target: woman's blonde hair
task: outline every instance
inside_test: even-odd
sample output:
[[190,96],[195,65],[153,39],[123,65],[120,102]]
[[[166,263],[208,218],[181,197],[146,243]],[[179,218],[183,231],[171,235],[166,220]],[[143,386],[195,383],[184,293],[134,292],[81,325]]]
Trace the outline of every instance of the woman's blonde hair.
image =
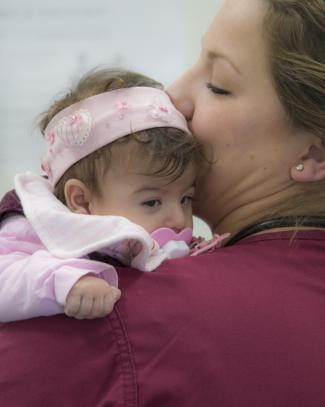
[[[271,73],[278,95],[284,107],[293,126],[307,131],[319,136],[325,146],[325,0],[264,0],[268,3],[264,23],[264,31],[269,54]],[[325,215],[325,181],[301,184],[300,189],[300,195],[295,197],[295,201],[286,203],[282,211],[295,215]]]
[[294,125],[312,132],[325,139],[325,0],[267,0],[269,4],[265,19],[265,29],[269,46],[272,75],[278,94]]

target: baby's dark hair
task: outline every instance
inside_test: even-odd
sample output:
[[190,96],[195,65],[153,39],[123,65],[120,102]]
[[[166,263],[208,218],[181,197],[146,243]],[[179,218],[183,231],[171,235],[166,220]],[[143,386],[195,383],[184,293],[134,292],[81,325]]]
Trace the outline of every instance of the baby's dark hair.
[[[197,165],[201,158],[201,148],[194,137],[178,129],[166,127],[148,129],[130,134],[119,139],[95,151],[77,162],[66,171],[54,187],[54,195],[65,204],[64,185],[70,179],[75,178],[83,182],[94,194],[101,196],[100,181],[112,164],[113,153],[120,153],[121,157],[119,162],[126,166],[128,161],[136,162],[139,169],[139,174],[170,178],[171,181],[181,176],[189,164]],[[83,76],[79,81],[66,95],[54,102],[42,116],[39,123],[40,128],[43,135],[48,124],[55,115],[67,107],[84,99],[107,91],[138,86],[151,87],[160,89],[164,88],[160,83],[150,78],[138,73],[125,70],[101,68],[93,70]],[[123,154],[124,146],[132,144],[132,153],[128,152]]]

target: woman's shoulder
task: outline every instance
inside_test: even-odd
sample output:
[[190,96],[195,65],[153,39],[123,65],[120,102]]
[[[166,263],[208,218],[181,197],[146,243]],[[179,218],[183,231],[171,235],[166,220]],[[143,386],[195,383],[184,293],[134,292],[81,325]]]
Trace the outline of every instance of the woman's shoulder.
[[16,190],[10,190],[3,196],[0,202],[0,223],[6,218],[11,215],[18,214],[23,215],[23,210],[18,196],[15,191]]
[[88,321],[84,320],[78,320],[61,315],[57,316],[37,318],[5,324],[0,324],[0,351],[5,357],[0,359],[0,382],[6,382],[6,391],[0,393],[0,404],[9,406],[18,405],[41,407],[48,405],[60,407],[65,405],[74,406],[101,406],[108,400],[114,405],[134,405],[123,402],[128,396],[129,386],[124,383],[128,376],[128,372],[124,374],[125,356],[126,352],[121,350],[117,336],[121,331],[115,327],[111,328],[112,323],[105,318]]
[[[217,390],[216,383],[232,383],[247,392],[247,400],[253,400],[256,393],[256,383],[263,385],[269,374],[273,377],[276,386],[288,380],[288,363],[301,357],[300,350],[305,350],[304,361],[312,359],[315,366],[325,374],[325,351],[311,356],[304,343],[314,346],[325,339],[325,328],[317,325],[309,331],[304,329],[310,322],[310,314],[316,320],[323,320],[325,316],[325,298],[321,293],[325,280],[322,261],[314,259],[318,242],[316,233],[305,236],[293,246],[289,235],[282,234],[265,239],[261,237],[194,258],[189,257],[165,262],[154,273],[142,273],[129,269],[120,270],[119,277],[123,295],[118,305],[119,314],[124,324],[130,347],[130,355],[136,366],[138,384],[144,399],[164,398],[173,388],[174,405],[193,405],[191,397],[203,395],[199,390],[193,393],[193,389],[204,389],[204,406],[223,404],[223,392],[225,388]],[[233,405],[253,405],[254,403],[241,404],[240,397],[234,393],[230,398]],[[290,381],[300,380],[297,373],[290,370]],[[308,361],[303,368],[312,375],[313,369]],[[282,356],[278,364],[274,364],[274,355],[280,352]],[[272,394],[266,391],[262,404],[268,405],[267,397]],[[245,375],[246,363],[250,363],[250,376]],[[288,346],[288,335],[293,338],[294,347]],[[161,382],[160,387],[155,386],[157,371]],[[316,290],[310,290],[307,281],[312,281]],[[266,365],[271,367],[269,372],[264,369]],[[325,235],[321,244],[325,247]]]
[[[314,259],[317,243],[324,247],[325,242],[314,234],[307,234],[292,245],[290,237],[278,236],[254,238],[233,246],[200,256],[167,261],[154,272],[142,272],[126,267],[118,269],[122,297],[109,317],[91,321],[80,321],[62,316],[24,321],[0,327],[0,380],[7,383],[6,393],[0,395],[1,405],[15,405],[21,394],[21,403],[40,407],[53,400],[53,407],[65,404],[96,407],[106,403],[137,406],[140,399],[143,406],[158,406],[193,405],[208,406],[219,404],[244,405],[256,405],[256,388],[264,388],[258,404],[267,406],[274,397],[274,389],[282,388],[283,383],[295,383],[295,393],[304,388],[305,377],[313,377],[308,394],[298,395],[304,401],[299,405],[306,405],[317,389],[317,399],[325,402],[325,392],[319,393],[325,372],[325,352],[320,345],[325,342],[325,327],[317,321],[325,320],[325,307],[323,262]],[[284,391],[277,394],[277,399],[282,406],[291,397]],[[228,392],[229,384],[238,391]],[[266,388],[265,383],[271,381],[271,385]]]

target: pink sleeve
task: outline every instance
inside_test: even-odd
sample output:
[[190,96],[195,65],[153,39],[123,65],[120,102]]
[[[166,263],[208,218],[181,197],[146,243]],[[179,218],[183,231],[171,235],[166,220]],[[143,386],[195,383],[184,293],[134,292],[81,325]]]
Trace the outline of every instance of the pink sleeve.
[[95,274],[104,279],[109,283],[116,286],[118,281],[115,269],[110,265],[85,258],[73,259],[59,259],[51,255],[42,244],[26,219],[20,216],[11,218],[4,223],[0,230],[0,322],[5,322],[30,318],[40,316],[47,316],[62,313],[68,293],[77,280],[89,273]]

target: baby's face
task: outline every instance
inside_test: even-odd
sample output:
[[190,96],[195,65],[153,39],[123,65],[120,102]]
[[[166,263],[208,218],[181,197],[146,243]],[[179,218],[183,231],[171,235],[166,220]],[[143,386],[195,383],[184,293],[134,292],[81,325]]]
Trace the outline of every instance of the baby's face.
[[193,226],[192,213],[192,202],[194,194],[195,168],[190,164],[181,176],[177,179],[173,181],[164,177],[160,177],[149,175],[140,175],[132,173],[126,169],[117,171],[110,169],[105,176],[102,184],[102,196],[93,199],[90,209],[91,214],[98,215],[110,215],[123,216],[143,227],[150,233],[159,228],[166,227],[178,231],[184,228]]

